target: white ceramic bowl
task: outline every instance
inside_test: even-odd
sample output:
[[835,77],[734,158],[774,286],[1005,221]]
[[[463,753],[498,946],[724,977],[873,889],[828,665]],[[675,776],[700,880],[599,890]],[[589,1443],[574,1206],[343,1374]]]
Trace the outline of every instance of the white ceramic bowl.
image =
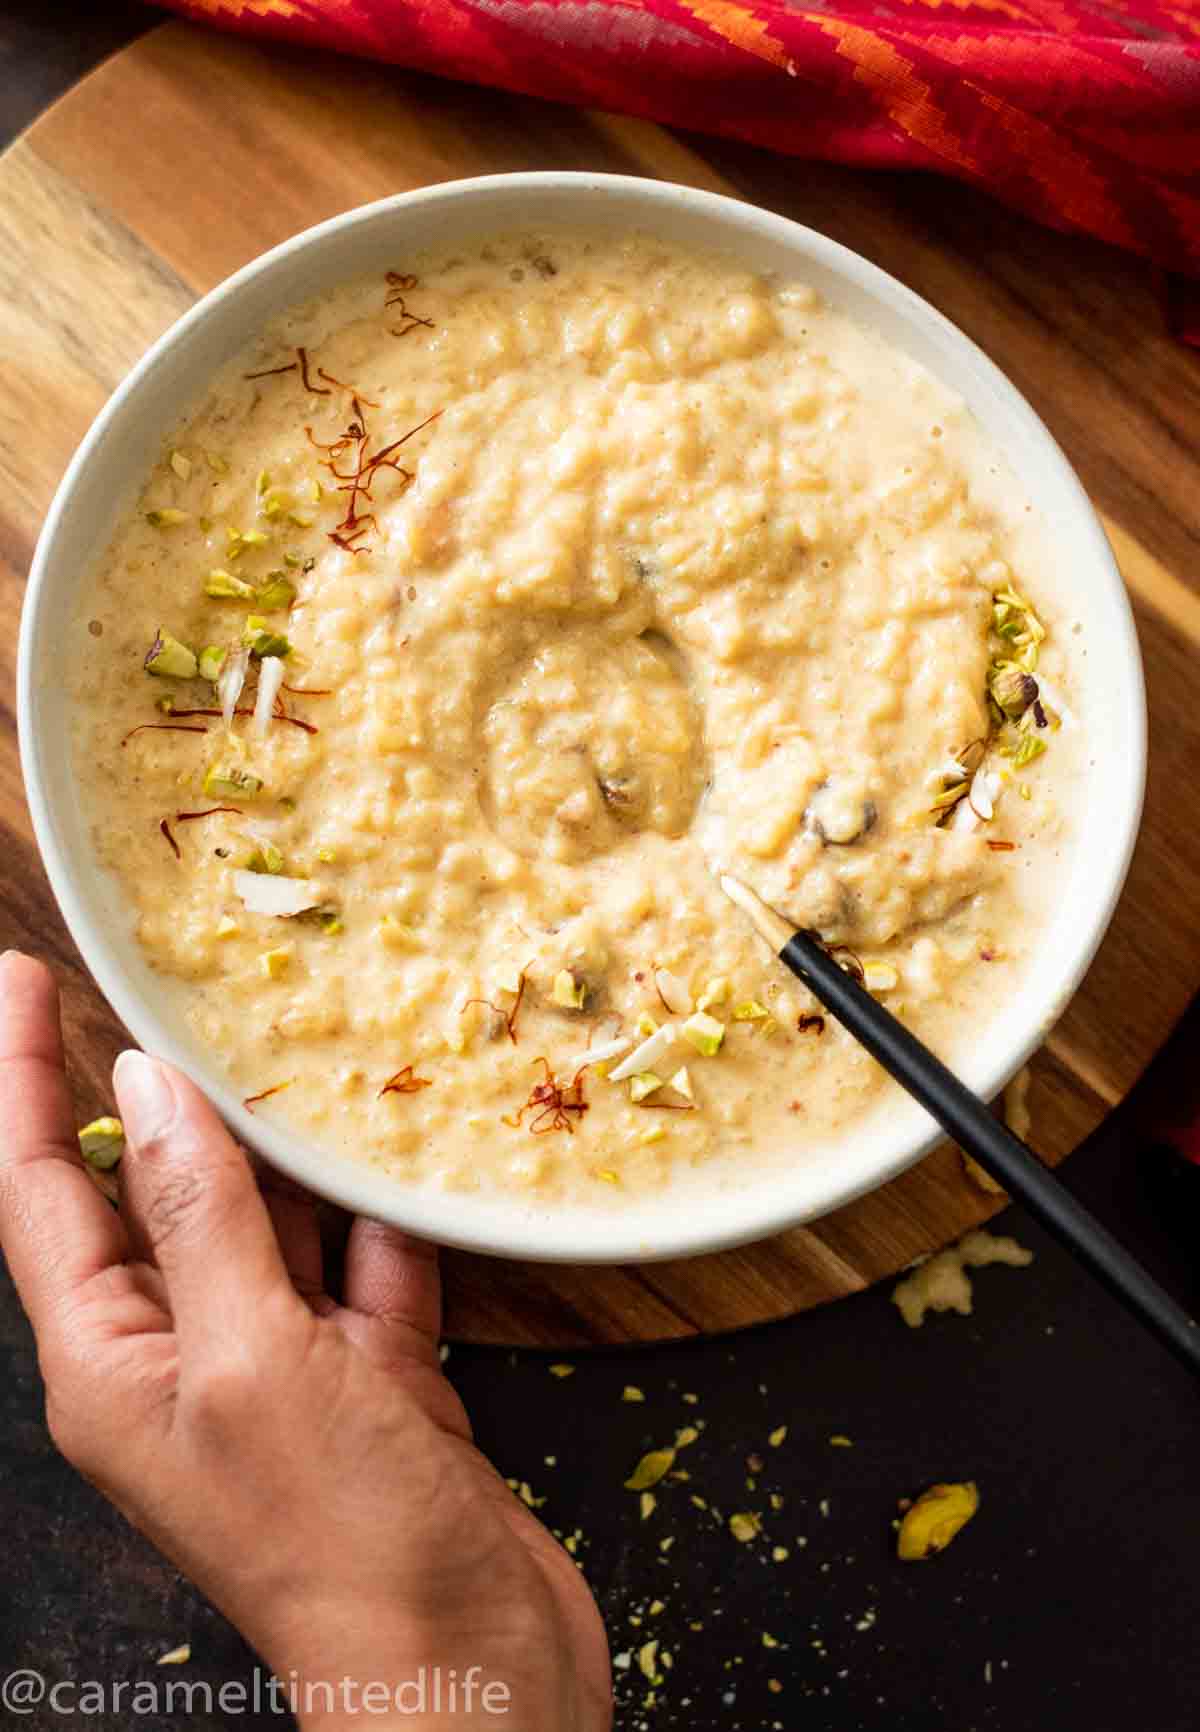
[[35,557],[22,620],[18,702],[23,764],[30,806],[47,871],[70,930],[102,990],[143,1047],[178,1063],[205,1088],[238,1136],[296,1179],[350,1208],[457,1246],[536,1259],[602,1262],[675,1257],[748,1241],[825,1213],[898,1174],[938,1140],[931,1120],[905,1099],[841,1141],[758,1176],[752,1166],[679,1196],[630,1197],[600,1210],[408,1188],[371,1169],[329,1157],[300,1137],[250,1115],[185,1027],[173,985],[147,968],[111,881],[95,868],[73,780],[56,657],[77,587],[137,489],[169,426],[223,364],[279,309],[358,273],[384,269],[425,245],[451,246],[485,230],[585,222],[619,229],[648,228],[672,241],[735,254],[749,266],[801,278],[916,359],[963,396],[1045,518],[1057,556],[1050,578],[1065,609],[1084,623],[1073,647],[1090,746],[1082,827],[1054,920],[1019,993],[997,1011],[961,1068],[968,1083],[984,1095],[993,1095],[1039,1043],[1078,984],[1106,928],[1123,882],[1140,816],[1145,764],[1144,692],[1137,642],[1125,592],[1104,534],[1073,471],[1036,414],[980,350],[926,303],[865,260],[817,233],[746,204],[660,182],[602,175],[542,173],[480,178],[409,193],[347,213],[294,238],[245,268],[207,296],[158,341],[112,397],[77,452],[52,505]]

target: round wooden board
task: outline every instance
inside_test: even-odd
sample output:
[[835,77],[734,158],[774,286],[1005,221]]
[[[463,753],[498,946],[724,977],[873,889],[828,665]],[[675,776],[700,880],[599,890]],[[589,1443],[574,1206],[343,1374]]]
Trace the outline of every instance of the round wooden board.
[[[141,351],[200,294],[257,253],[334,212],[408,187],[483,172],[552,167],[643,173],[741,195],[831,233],[914,286],[981,342],[1042,410],[1103,509],[1137,609],[1150,685],[1154,752],[1145,826],[1126,897],[1087,981],[1036,1061],[1032,1101],[1035,1142],[1051,1161],[1072,1150],[1129,1088],[1185,1008],[1200,978],[1200,927],[1181,913],[1200,902],[1200,832],[1180,820],[1180,791],[1191,791],[1200,727],[1190,686],[1200,634],[1200,597],[1182,574],[1196,567],[1200,367],[1165,334],[1149,271],[1094,244],[1043,233],[954,184],[799,164],[717,141],[684,141],[645,122],[569,110],[346,61],[256,48],[179,24],[163,25],[95,72],[0,159],[0,581],[6,618],[15,623],[24,576],[50,495],[88,422]],[[891,1185],[813,1225],[722,1256],[633,1268],[593,1269],[513,1264],[456,1254],[447,1257],[448,1334],[466,1340],[561,1347],[677,1337],[771,1320],[863,1288],[959,1235],[994,1211],[945,1147]],[[103,1110],[122,1031],[85,972],[63,927],[36,856],[20,787],[12,706],[1,715],[0,812],[8,840],[0,864],[0,938],[47,955],[64,981],[69,1047],[82,1114]],[[11,623],[0,647],[9,692],[16,637]]]

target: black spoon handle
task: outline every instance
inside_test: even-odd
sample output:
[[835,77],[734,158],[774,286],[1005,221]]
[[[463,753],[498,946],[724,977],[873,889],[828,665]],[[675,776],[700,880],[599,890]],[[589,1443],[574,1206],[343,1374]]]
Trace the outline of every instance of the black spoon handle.
[[867,991],[810,935],[797,931],[779,951],[780,959],[881,1064],[988,1173],[1016,1198],[1188,1367],[1200,1374],[1200,1328],[1105,1227],[1073,1197],[1060,1180],[923,1043]]

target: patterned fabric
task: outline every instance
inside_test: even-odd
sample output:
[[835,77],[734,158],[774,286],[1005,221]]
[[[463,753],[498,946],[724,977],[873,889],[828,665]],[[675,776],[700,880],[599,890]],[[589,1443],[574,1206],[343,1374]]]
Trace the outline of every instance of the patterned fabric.
[[[1200,278],[1200,0],[839,0],[803,5],[794,0],[164,0],[178,12],[234,29],[366,55],[443,75],[581,105],[634,113],[674,126],[726,135],[792,154],[878,167],[936,170],[979,185],[1051,226],[1101,237],[1193,278]],[[1200,337],[1194,284],[1176,285],[1180,323]]]

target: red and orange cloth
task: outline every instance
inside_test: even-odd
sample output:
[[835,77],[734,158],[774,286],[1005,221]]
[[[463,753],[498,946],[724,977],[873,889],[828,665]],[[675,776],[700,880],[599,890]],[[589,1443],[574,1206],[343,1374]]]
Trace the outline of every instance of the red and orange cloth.
[[1176,284],[1173,305],[1181,334],[1200,344],[1200,0],[830,0],[826,6],[789,0],[164,0],[178,12],[237,30],[369,56],[437,74],[576,104],[637,114],[674,126],[739,138],[785,153],[877,167],[936,170],[978,185],[1050,226],[1099,236],[1193,280]]

